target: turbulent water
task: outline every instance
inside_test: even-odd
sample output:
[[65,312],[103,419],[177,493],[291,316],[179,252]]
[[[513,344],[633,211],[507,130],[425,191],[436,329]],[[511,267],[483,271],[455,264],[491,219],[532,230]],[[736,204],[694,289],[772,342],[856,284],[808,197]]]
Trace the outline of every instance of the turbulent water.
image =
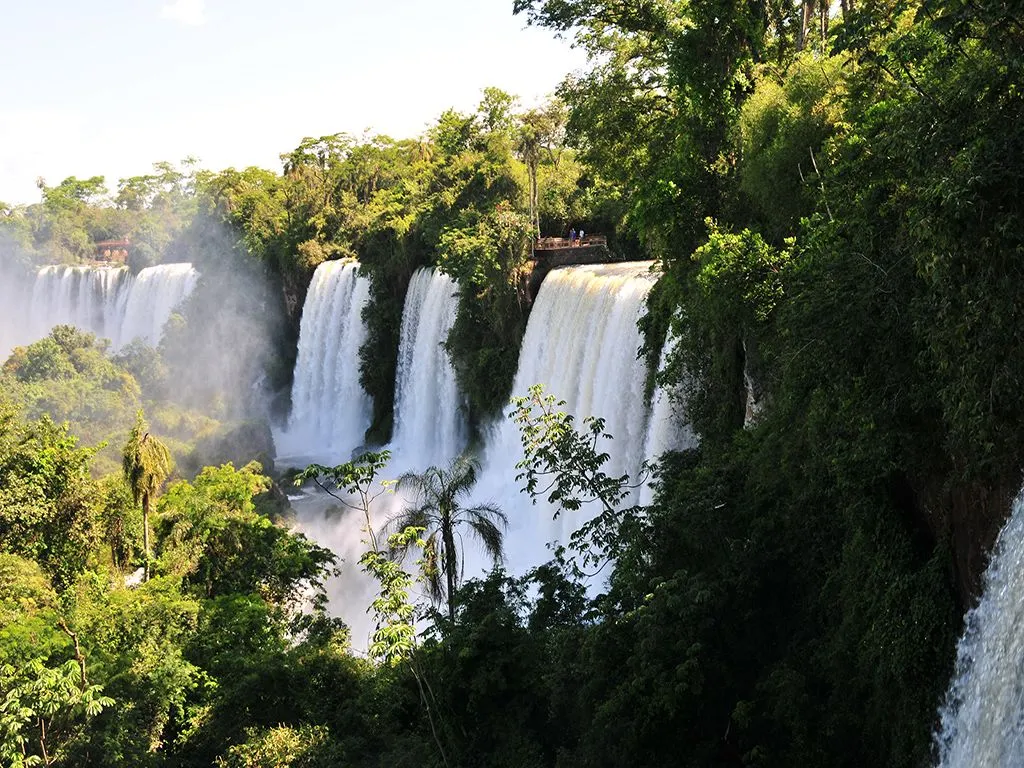
[[941,716],[940,730],[936,737],[940,768],[971,768],[979,766],[1024,766],[1024,610],[1024,498],[1023,494],[1016,499],[1009,519],[998,538],[992,559],[986,572],[983,595],[978,605],[967,614],[965,632],[958,645],[956,671]]
[[[645,457],[649,413],[644,391],[645,363],[636,356],[642,340],[637,325],[655,278],[647,262],[573,267],[554,270],[543,281],[526,328],[512,395],[524,395],[532,384],[543,384],[545,392],[565,401],[564,411],[573,415],[580,427],[586,415],[605,418],[605,431],[614,437],[598,447],[610,456],[603,470],[610,475],[628,474],[636,479]],[[476,494],[478,500],[497,503],[507,514],[510,522],[506,540],[507,564],[511,571],[520,573],[548,558],[546,543],[563,542],[588,518],[585,510],[553,519],[552,510],[543,504],[533,505],[517,484],[515,462],[523,455],[518,427],[506,417],[490,435],[484,454],[484,467]]]
[[38,271],[32,289],[28,323],[17,343],[28,343],[43,337],[57,324],[71,324],[110,340],[115,349],[139,337],[153,346],[159,342],[163,327],[172,312],[193,290],[198,276],[190,264],[166,264],[145,269],[133,278],[126,267],[100,266],[46,266]]
[[286,431],[278,436],[278,454],[297,462],[312,460],[334,464],[348,460],[353,450],[361,445],[372,418],[372,402],[359,381],[359,349],[367,336],[361,313],[369,297],[369,279],[359,276],[359,264],[349,261],[330,261],[320,265],[314,273],[303,309],[292,393],[292,413]]
[[443,344],[455,320],[458,304],[455,283],[449,276],[430,269],[420,269],[414,274],[408,289],[403,312],[395,391],[395,427],[392,445],[396,461],[420,469],[433,465],[442,465],[462,451],[466,445],[467,429],[460,396],[451,362]]

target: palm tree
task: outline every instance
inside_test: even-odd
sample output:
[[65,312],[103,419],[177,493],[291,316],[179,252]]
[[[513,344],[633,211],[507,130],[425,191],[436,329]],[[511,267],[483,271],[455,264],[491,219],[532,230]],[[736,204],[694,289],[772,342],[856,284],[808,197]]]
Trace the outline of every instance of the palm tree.
[[[398,479],[396,488],[413,487],[417,492],[417,506],[404,508],[386,527],[399,532],[411,526],[422,528],[425,542],[422,570],[431,598],[435,605],[446,600],[449,619],[454,622],[456,593],[462,575],[459,569],[461,555],[455,544],[456,528],[465,525],[482,544],[496,566],[502,560],[504,531],[507,527],[507,516],[498,508],[490,503],[463,508],[461,501],[476,483],[479,464],[474,460],[458,457],[445,468],[432,466],[421,473],[407,472]],[[396,554],[405,555],[404,548]]]
[[143,519],[143,540],[145,556],[145,565],[144,578],[148,581],[150,566],[149,514],[152,501],[164,481],[173,469],[173,461],[167,448],[160,440],[150,434],[142,410],[139,409],[135,425],[123,450],[123,471],[125,479],[132,493],[134,503],[142,505]]

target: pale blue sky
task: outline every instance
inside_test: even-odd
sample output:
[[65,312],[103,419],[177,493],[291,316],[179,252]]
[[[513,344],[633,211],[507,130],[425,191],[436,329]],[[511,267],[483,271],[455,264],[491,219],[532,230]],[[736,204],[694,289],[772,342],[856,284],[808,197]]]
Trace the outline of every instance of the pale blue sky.
[[34,179],[42,175],[51,185],[70,175],[105,175],[112,190],[120,177],[148,172],[153,162],[197,155],[206,168],[255,165],[279,169],[278,155],[294,147],[305,136],[366,129],[399,137],[416,136],[445,108],[473,109],[484,86],[496,85],[532,104],[551,92],[566,73],[583,65],[583,55],[543,30],[526,29],[523,18],[511,15],[512,0],[288,0],[36,0],[30,3],[11,1],[3,10],[0,26],[0,71],[5,75],[0,96],[0,201],[29,202],[39,199]]

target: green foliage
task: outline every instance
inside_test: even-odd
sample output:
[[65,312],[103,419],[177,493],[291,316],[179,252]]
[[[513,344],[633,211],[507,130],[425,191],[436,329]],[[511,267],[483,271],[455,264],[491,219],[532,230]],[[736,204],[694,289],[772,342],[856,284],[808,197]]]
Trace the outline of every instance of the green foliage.
[[249,729],[245,742],[232,746],[223,758],[218,758],[216,765],[220,768],[300,768],[324,765],[313,757],[326,740],[328,732],[321,726],[304,725],[297,728],[282,726],[263,730]]
[[[502,561],[504,532],[507,527],[507,516],[493,504],[481,504],[470,507],[463,506],[463,499],[468,496],[476,482],[479,464],[470,459],[458,457],[442,468],[432,466],[420,473],[408,472],[399,477],[395,491],[411,488],[417,493],[414,505],[403,509],[387,526],[400,537],[399,547],[391,546],[392,552],[404,556],[411,543],[422,550],[421,573],[431,599],[436,605],[442,601],[446,602],[449,621],[454,621],[458,597],[457,593],[460,580],[462,554],[455,539],[464,540],[458,528],[464,528],[483,545],[484,550],[496,565]],[[419,531],[423,536],[413,538],[403,532],[411,530]]]
[[831,163],[825,144],[841,125],[845,57],[841,55],[827,59],[805,53],[795,61],[780,79],[767,75],[760,78],[753,92],[742,106],[739,122],[742,158],[740,173],[740,187],[757,209],[756,222],[770,242],[780,246],[782,239],[795,231],[801,218],[813,213],[821,196],[819,162],[823,167]]
[[94,514],[94,488],[89,475],[89,463],[94,452],[80,447],[65,427],[55,425],[48,417],[32,422],[21,422],[0,400],[0,551],[37,561],[50,576],[57,590],[65,589],[87,564],[91,544],[97,537]]
[[333,554],[307,540],[303,535],[290,533],[257,512],[253,498],[270,488],[270,480],[262,475],[260,466],[254,462],[238,470],[229,463],[219,467],[205,467],[192,482],[180,481],[170,486],[159,502],[160,569],[184,578],[185,584],[207,599],[227,594],[257,594],[269,603],[296,611],[302,602],[311,598],[316,587],[330,571],[335,559]]
[[[415,623],[415,608],[411,600],[410,591],[417,581],[387,552],[370,548],[361,554],[359,565],[379,583],[379,591],[371,603],[370,608],[377,620],[368,651],[370,657],[386,664],[395,665],[409,658],[415,647],[416,632]],[[425,551],[428,545],[421,537],[425,529],[409,526],[388,537],[387,544],[391,551],[407,551],[411,546]]]
[[56,668],[47,667],[42,659],[34,659],[20,669],[7,665],[0,666],[0,758],[8,765],[19,768],[38,765],[63,764],[71,742],[81,737],[83,721],[96,717],[106,708],[115,705],[114,699],[103,695],[101,685],[87,685],[84,668],[77,661],[71,660]]

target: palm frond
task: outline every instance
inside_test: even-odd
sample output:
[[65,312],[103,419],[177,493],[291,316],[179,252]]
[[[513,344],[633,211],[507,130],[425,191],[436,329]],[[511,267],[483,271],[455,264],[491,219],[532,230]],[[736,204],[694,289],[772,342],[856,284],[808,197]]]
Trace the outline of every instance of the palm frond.
[[480,516],[467,518],[466,521],[483,545],[486,551],[496,565],[503,560],[503,547],[504,533],[490,518]]

